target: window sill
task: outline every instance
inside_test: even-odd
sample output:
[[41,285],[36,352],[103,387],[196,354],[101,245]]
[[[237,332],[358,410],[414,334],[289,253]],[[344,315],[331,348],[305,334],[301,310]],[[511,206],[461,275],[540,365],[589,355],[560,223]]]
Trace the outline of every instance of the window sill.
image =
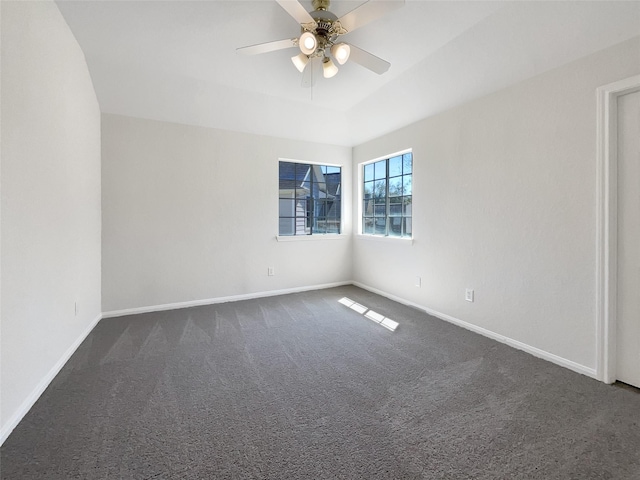
[[314,234],[312,235],[305,235],[285,236],[281,236],[277,235],[275,239],[279,242],[285,242],[308,241],[338,240],[346,239],[349,236],[345,234]]
[[371,241],[387,243],[393,243],[399,245],[405,245],[412,246],[414,240],[413,238],[399,237],[384,236],[361,234],[357,234],[356,239],[361,240]]

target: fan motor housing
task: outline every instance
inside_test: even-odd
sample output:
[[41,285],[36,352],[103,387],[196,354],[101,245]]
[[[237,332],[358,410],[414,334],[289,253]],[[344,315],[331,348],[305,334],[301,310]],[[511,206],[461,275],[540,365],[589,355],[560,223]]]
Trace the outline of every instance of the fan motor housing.
[[317,25],[316,32],[321,35],[326,36],[330,30],[333,23],[328,21],[322,20],[319,21],[317,21]]
[[317,25],[315,31],[316,34],[324,38],[328,38],[332,29],[333,23],[337,20],[337,16],[331,12],[324,10],[317,10],[309,13],[313,19],[314,19]]

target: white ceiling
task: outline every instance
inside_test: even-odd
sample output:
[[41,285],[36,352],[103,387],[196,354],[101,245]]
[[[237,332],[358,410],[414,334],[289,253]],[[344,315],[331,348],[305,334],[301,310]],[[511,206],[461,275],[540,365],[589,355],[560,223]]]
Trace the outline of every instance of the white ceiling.
[[[85,53],[102,112],[348,146],[356,145],[443,110],[497,90],[640,34],[640,1],[514,1],[508,2],[407,0],[404,6],[344,37],[347,41],[391,62],[391,70],[380,76],[354,63],[344,64],[333,79],[318,78],[313,88],[301,88],[301,75],[288,59],[297,52],[293,49],[252,56],[236,55],[237,47],[298,36],[300,26],[273,0],[245,1],[77,1],[57,0],[57,4]],[[358,6],[363,1],[333,0],[330,10],[339,17]],[[301,1],[311,11],[311,0]]]

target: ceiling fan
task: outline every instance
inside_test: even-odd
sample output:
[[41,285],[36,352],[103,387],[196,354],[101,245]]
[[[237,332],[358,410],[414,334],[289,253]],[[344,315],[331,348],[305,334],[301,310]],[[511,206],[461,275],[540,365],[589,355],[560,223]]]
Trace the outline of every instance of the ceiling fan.
[[339,37],[357,29],[404,5],[405,0],[382,2],[368,0],[350,12],[339,18],[329,10],[331,0],[312,0],[314,11],[308,12],[298,0],[276,0],[279,5],[300,24],[301,32],[299,37],[291,38],[238,48],[236,52],[247,55],[255,55],[290,48],[298,47],[301,52],[290,58],[296,68],[304,74],[303,85],[309,85],[312,68],[309,64],[320,58],[324,77],[330,78],[336,75],[338,69],[331,57],[341,66],[350,60],[378,74],[383,74],[389,69],[390,63],[372,54],[353,45],[341,41]]

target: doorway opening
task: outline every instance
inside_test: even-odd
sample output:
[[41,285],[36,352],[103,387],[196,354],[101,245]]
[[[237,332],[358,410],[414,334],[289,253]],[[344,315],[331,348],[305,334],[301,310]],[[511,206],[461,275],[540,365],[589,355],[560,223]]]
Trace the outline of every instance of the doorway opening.
[[617,315],[618,293],[618,142],[618,99],[624,95],[640,91],[640,75],[597,88],[598,110],[598,139],[597,190],[598,207],[597,212],[597,299],[596,303],[597,313],[597,359],[596,370],[598,378],[606,383],[614,383],[617,379],[617,340],[618,319]]

